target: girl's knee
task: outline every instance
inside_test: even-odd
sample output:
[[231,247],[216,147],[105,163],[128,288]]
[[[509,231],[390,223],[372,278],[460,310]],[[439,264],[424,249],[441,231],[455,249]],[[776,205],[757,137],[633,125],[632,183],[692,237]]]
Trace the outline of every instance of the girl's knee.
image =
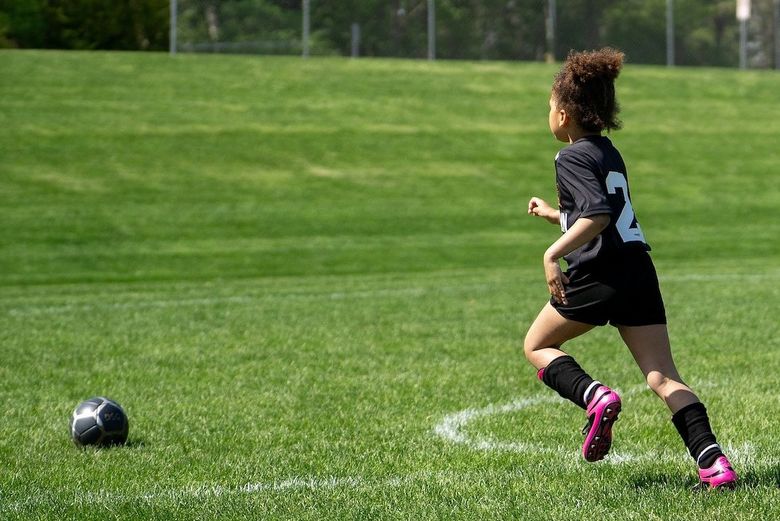
[[538,365],[539,361],[538,359],[542,351],[549,348],[555,349],[559,349],[561,345],[556,345],[545,342],[540,338],[535,336],[529,332],[524,339],[524,354],[526,359],[534,365]]
[[533,354],[539,348],[534,342],[529,339],[529,335],[525,336],[523,349],[525,358],[530,361]]
[[536,351],[545,347],[542,342],[540,342],[538,337],[534,335],[529,331],[524,340],[524,346],[523,348],[526,358],[530,359]]
[[662,397],[667,395],[684,385],[676,374],[670,374],[659,371],[650,371],[646,376],[647,385],[657,394]]
[[652,390],[658,394],[662,394],[660,392],[668,382],[668,378],[663,373],[656,371],[650,371],[646,376],[646,383]]

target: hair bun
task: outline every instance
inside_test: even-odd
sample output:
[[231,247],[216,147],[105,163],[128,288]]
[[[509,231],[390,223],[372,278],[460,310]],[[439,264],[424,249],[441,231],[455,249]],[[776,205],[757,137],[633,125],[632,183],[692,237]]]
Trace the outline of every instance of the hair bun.
[[617,78],[621,70],[625,54],[612,48],[607,47],[596,51],[570,52],[566,60],[570,72],[574,80],[580,83],[586,83],[596,78],[604,80],[613,81]]

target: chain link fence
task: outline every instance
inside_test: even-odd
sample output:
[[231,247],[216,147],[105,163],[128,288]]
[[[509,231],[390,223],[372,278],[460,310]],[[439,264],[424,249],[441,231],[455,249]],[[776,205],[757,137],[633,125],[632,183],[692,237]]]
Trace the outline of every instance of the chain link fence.
[[[562,59],[572,49],[587,49],[610,45],[625,51],[632,63],[688,65],[695,66],[736,66],[740,64],[740,23],[736,18],[735,0],[327,0],[172,0],[172,50],[176,52],[197,52],[426,58],[474,60],[529,60]],[[752,0],[751,18],[744,25],[745,65],[755,68],[780,68],[780,0]]]

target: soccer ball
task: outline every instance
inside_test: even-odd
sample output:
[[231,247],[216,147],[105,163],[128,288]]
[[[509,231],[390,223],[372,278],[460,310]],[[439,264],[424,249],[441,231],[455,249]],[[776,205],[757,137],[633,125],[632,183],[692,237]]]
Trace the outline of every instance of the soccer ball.
[[105,397],[93,397],[79,404],[72,413],[70,424],[71,437],[78,446],[94,445],[100,447],[124,444],[128,437],[129,423],[126,414],[119,404]]

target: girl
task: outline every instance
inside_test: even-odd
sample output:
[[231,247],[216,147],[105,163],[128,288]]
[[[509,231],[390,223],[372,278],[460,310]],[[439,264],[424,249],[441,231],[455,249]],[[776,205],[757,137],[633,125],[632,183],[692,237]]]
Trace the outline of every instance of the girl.
[[[622,67],[623,53],[606,47],[600,51],[571,53],[553,82],[550,102],[549,127],[558,140],[568,143],[555,157],[558,210],[536,196],[530,199],[527,213],[560,225],[563,235],[544,252],[543,264],[551,300],[543,308],[527,333],[524,345],[525,356],[538,370],[538,378],[561,395],[586,410],[585,440],[582,449],[584,458],[591,462],[603,459],[611,448],[612,426],[621,410],[621,400],[618,393],[590,377],[561,347],[565,342],[607,322],[616,327],[651,388],[671,410],[673,423],[699,468],[700,487],[733,488],[738,477],[716,441],[704,406],[679,375],[672,358],[663,303],[654,266],[648,253],[649,248],[632,208],[626,168],[621,155],[601,132],[620,128],[614,83]],[[568,263],[564,274],[559,264],[561,257]]]

